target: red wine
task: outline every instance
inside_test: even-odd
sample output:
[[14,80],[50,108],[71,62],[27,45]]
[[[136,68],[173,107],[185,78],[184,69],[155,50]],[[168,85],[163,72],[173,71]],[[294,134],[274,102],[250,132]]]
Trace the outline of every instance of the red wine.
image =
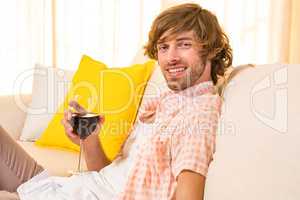
[[80,139],[84,139],[90,135],[96,128],[97,124],[99,123],[100,117],[98,114],[94,113],[83,113],[85,114],[77,113],[73,113],[71,119],[71,125],[73,128],[73,132],[78,135],[79,135]]

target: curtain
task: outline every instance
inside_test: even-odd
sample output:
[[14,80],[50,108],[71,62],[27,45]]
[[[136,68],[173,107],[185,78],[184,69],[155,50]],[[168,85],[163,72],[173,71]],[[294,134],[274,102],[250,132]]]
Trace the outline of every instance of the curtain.
[[[300,63],[298,51],[300,53],[300,41],[299,37],[300,31],[300,23],[296,20],[300,18],[299,9],[300,11],[300,4],[299,0],[214,0],[197,0],[192,2],[198,3],[203,7],[208,9],[215,13],[228,36],[229,36],[233,50],[234,58],[233,63],[236,65],[250,63],[256,64],[277,63]],[[191,1],[173,0],[163,0],[164,7],[176,4]]]
[[0,95],[14,93],[13,87],[16,79],[21,76],[26,76],[23,80],[21,91],[27,93],[31,91],[32,76],[28,76],[25,72],[31,69],[35,63],[42,63],[48,65],[52,64],[52,55],[50,50],[51,48],[51,31],[49,31],[50,26],[49,22],[50,18],[50,9],[51,7],[48,0],[4,0],[0,2],[0,23],[1,27],[0,36],[0,64],[1,68],[0,79],[1,80]]
[[[1,0],[0,5],[0,22],[1,26],[0,37],[0,62],[2,71],[0,75],[1,84],[0,94],[14,93],[13,86],[16,79],[21,76],[25,77],[20,91],[24,93],[31,92],[32,77],[30,73],[36,63],[72,70],[76,69],[82,54],[87,54],[113,67],[120,67],[128,65],[145,44],[152,21],[160,11],[172,5],[188,1],[173,0],[37,0]],[[228,33],[234,52],[234,65],[249,63],[259,64],[270,63],[300,63],[300,38],[300,27],[299,18],[300,2],[295,0],[198,0],[193,1],[215,13],[224,29]]]
[[159,11],[160,7],[160,0],[125,0],[68,0],[60,1],[56,0],[56,4],[56,46],[57,54],[56,65],[62,68],[71,69],[76,69],[82,54],[87,54],[96,59],[98,59],[113,67],[120,66],[125,66],[130,63],[136,53],[143,45],[146,40],[147,36],[152,20]]
[[[112,67],[120,67],[128,65],[146,41],[152,20],[158,13],[161,7],[160,0],[60,0],[4,0],[0,2],[0,23],[2,28],[0,34],[0,64],[5,71],[0,73],[1,79],[0,95],[16,93],[30,93],[32,89],[32,77],[34,65],[37,63],[47,66],[59,67],[64,69],[75,70],[79,63],[82,54],[86,54],[107,64]],[[16,92],[13,85],[22,85]]]
[[290,11],[288,12],[291,12],[291,19],[290,24],[291,24],[290,28],[289,33],[290,40],[288,41],[289,45],[289,55],[287,62],[295,64],[296,63],[300,63],[300,36],[299,38],[300,32],[300,25],[299,21],[300,17],[300,1],[298,0],[292,0],[291,5]]

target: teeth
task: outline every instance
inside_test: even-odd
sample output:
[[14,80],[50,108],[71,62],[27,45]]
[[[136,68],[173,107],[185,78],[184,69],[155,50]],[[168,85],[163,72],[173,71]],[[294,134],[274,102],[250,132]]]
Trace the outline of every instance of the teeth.
[[168,72],[172,73],[181,72],[185,70],[184,66],[183,68],[182,68],[168,69]]

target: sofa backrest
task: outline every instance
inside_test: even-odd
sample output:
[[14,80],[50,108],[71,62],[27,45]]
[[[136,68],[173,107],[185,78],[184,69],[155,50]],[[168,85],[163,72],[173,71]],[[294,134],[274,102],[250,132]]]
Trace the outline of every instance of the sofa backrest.
[[300,184],[300,158],[300,107],[299,105],[300,101],[299,86],[300,65],[294,65],[275,64],[271,65],[259,65],[244,70],[234,77],[225,90],[222,114],[218,130],[216,150],[214,160],[211,164],[207,179],[205,197],[209,200],[221,200],[243,199],[243,200],[264,199],[280,200],[285,199],[300,199],[300,192],[298,188]]

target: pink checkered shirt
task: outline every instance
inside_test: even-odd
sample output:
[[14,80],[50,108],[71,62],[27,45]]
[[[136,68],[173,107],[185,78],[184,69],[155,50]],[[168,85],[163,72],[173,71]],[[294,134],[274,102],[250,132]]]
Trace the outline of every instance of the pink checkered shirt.
[[162,200],[173,199],[177,184],[176,180],[181,171],[186,170],[190,170],[205,176],[207,175],[209,165],[212,160],[215,149],[215,139],[217,126],[220,112],[221,100],[216,93],[212,82],[208,81],[196,85],[179,92],[168,91],[159,98],[148,102],[156,106],[155,123],[157,124],[153,133],[150,138],[142,145],[135,162],[134,167],[130,173],[129,178],[124,190],[120,195],[118,199],[131,200]]

